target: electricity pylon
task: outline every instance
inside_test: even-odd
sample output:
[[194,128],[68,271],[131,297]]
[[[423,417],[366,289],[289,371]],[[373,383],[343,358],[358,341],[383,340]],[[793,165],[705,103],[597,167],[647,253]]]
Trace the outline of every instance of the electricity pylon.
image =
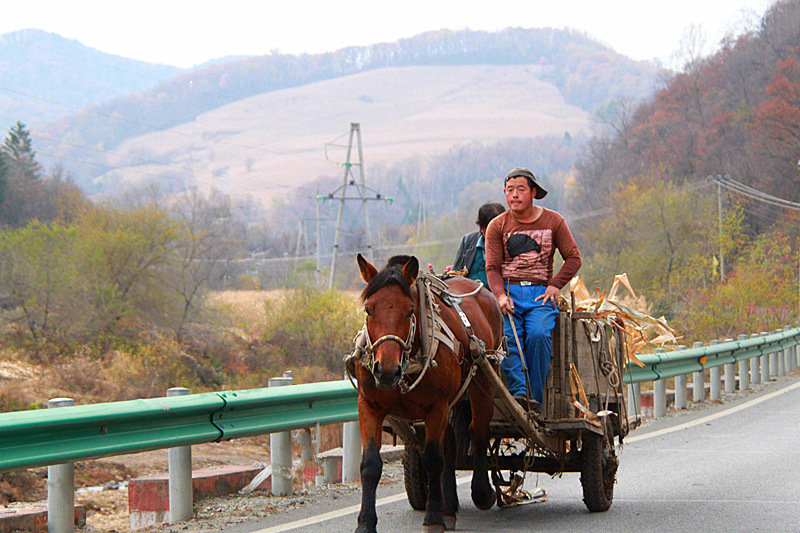
[[[351,122],[345,162],[343,164],[344,172],[342,185],[326,196],[317,196],[317,201],[338,200],[339,204],[336,225],[328,288],[332,288],[335,272],[336,262],[340,244],[341,228],[345,201],[359,201],[362,205],[364,216],[365,232],[367,243],[367,255],[370,262],[374,262],[373,248],[371,238],[368,211],[368,201],[373,200],[392,202],[392,198],[386,197],[367,187],[365,181],[364,163],[360,124]],[[357,140],[358,162],[351,162],[354,136]],[[348,187],[354,187],[357,196],[347,196]],[[359,171],[359,178],[358,183],[353,173],[354,165]],[[316,229],[319,233],[319,219]]]

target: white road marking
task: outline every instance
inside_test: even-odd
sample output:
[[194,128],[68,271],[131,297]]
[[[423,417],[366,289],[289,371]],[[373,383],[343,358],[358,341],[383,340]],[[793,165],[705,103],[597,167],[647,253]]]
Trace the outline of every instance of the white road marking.
[[624,443],[631,443],[655,437],[707,423],[722,417],[730,415],[763,402],[800,387],[800,381],[786,387],[753,399],[731,408],[682,424],[644,434],[628,437],[624,439]]
[[[359,504],[305,519],[256,531],[252,533],[279,533],[307,526],[357,513],[360,511],[361,505]],[[404,492],[396,495],[384,497],[376,500],[376,507],[401,501],[406,499],[406,495]],[[456,480],[457,485],[465,484],[471,480],[471,475],[467,475]]]

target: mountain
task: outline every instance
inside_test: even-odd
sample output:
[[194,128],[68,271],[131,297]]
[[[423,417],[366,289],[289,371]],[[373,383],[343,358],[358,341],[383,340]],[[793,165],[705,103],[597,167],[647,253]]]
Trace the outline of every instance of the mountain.
[[[295,187],[328,172],[340,173],[336,164],[324,161],[324,144],[346,133],[350,122],[362,123],[367,164],[390,163],[400,158],[421,157],[462,143],[566,133],[572,135],[586,130],[591,115],[617,98],[638,100],[652,93],[659,72],[649,63],[632,61],[580,33],[562,30],[509,28],[498,32],[440,30],[389,43],[347,48],[330,53],[300,56],[273,54],[242,59],[184,73],[143,92],[92,107],[48,125],[37,123],[32,128],[44,163],[63,162],[81,185],[93,192],[117,189],[119,184],[155,180],[184,184],[213,182],[225,190],[272,196],[276,188]],[[342,154],[331,157],[341,164]]]
[[[323,176],[340,175],[351,121],[360,123],[366,164],[391,164],[410,157],[425,157],[477,139],[489,143],[505,139],[568,134],[575,137],[586,133],[591,119],[585,110],[565,102],[557,87],[538,79],[539,68],[526,65],[465,65],[389,67],[261,94],[228,104],[181,125],[124,140],[105,161],[115,169],[98,177],[92,185],[100,190],[119,189],[118,185],[142,182],[160,175],[176,183],[209,185],[265,199]],[[352,161],[358,160],[354,149]]]
[[29,29],[0,35],[0,126],[4,130],[19,120],[29,125],[44,124],[78,112],[87,106],[100,104],[149,89],[161,81],[173,78],[183,70],[173,66],[147,63],[104,53],[58,35],[35,29]]

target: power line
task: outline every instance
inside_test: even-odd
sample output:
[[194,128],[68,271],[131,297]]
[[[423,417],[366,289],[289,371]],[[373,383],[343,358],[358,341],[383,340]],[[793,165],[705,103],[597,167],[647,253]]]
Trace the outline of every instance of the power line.
[[729,190],[758,201],[780,207],[792,210],[800,211],[800,203],[793,202],[777,197],[771,195],[748,186],[734,180],[727,176],[711,177],[711,180]]

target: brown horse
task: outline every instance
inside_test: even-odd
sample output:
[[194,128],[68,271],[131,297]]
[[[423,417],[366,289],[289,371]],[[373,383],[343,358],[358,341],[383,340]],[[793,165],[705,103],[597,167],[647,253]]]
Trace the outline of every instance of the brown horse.
[[[356,365],[359,419],[363,445],[361,466],[362,502],[356,533],[375,532],[377,521],[375,504],[376,488],[383,468],[379,453],[384,419],[389,414],[409,421],[422,420],[425,425],[425,439],[422,454],[422,463],[428,482],[424,525],[428,531],[444,531],[445,527],[454,528],[458,501],[456,492],[453,431],[448,429],[448,413],[470,371],[470,347],[477,337],[489,351],[499,349],[503,339],[503,320],[499,304],[490,292],[484,289],[464,298],[458,305],[468,319],[471,332],[460,318],[456,309],[442,301],[438,294],[434,296],[441,318],[455,336],[454,349],[440,342],[429,367],[420,375],[404,376],[409,361],[420,349],[421,340],[419,324],[425,319],[418,288],[419,262],[414,256],[395,256],[381,272],[359,254],[357,260],[362,277],[367,285],[360,296],[366,313],[366,332],[371,340],[367,351],[371,358]],[[474,463],[471,490],[472,500],[479,509],[491,509],[496,497],[489,481],[487,462],[488,431],[493,412],[493,389],[479,370],[467,385],[472,417],[471,432]],[[478,287],[475,281],[460,277],[447,280],[448,291],[454,294],[474,293]],[[420,380],[409,390],[408,384]]]

